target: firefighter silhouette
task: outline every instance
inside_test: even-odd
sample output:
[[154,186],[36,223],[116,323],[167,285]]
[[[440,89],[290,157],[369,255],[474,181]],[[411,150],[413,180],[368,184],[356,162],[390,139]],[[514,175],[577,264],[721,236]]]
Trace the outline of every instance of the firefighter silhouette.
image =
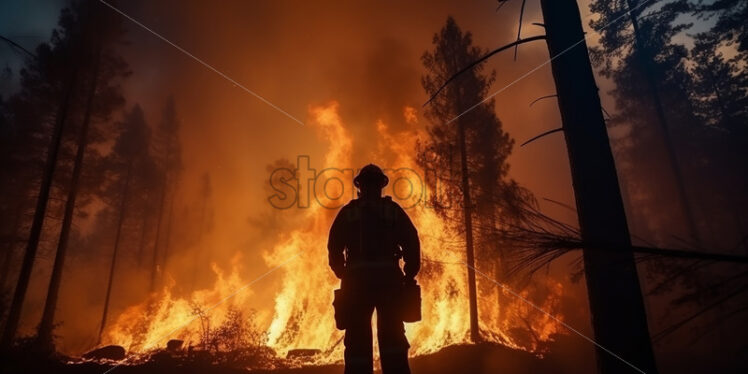
[[[341,279],[341,288],[335,291],[335,316],[337,327],[345,330],[345,374],[367,374],[373,372],[373,350],[371,318],[375,309],[377,314],[377,334],[382,372],[386,374],[410,373],[407,356],[409,344],[405,335],[404,321],[412,322],[420,319],[420,287],[415,301],[411,295],[410,302],[402,295],[410,293],[402,291],[417,288],[415,279],[420,267],[420,246],[417,230],[403,209],[388,196],[382,196],[382,190],[388,183],[388,178],[378,166],[371,164],[364,166],[353,180],[358,190],[358,198],[351,201],[340,210],[331,227],[328,244],[329,264],[336,276]],[[404,265],[401,270],[399,261],[402,257]],[[410,304],[409,313],[403,304]],[[418,316],[413,317],[413,308]]]

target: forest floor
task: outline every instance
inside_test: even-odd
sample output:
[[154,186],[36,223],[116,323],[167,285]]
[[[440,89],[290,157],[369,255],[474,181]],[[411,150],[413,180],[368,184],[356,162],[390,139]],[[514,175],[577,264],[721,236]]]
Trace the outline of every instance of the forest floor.
[[[434,374],[471,373],[475,374],[500,373],[526,374],[535,373],[580,373],[589,372],[587,367],[579,366],[580,360],[587,361],[591,358],[572,357],[559,351],[539,357],[533,354],[494,343],[482,343],[474,345],[457,345],[447,347],[435,353],[411,358],[410,363],[413,374]],[[180,362],[173,360],[154,360],[136,365],[122,365],[115,368],[111,365],[93,362],[73,363],[66,363],[58,361],[20,360],[11,359],[2,364],[4,373],[12,373],[47,372],[77,374],[96,374],[113,373],[130,374],[201,373],[234,374],[334,374],[343,373],[343,365],[312,366],[290,369],[266,370],[248,370],[222,366]]]

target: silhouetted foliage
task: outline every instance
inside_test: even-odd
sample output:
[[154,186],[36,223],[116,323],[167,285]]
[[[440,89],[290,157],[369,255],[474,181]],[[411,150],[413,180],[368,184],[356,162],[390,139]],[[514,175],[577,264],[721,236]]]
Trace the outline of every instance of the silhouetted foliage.
[[[611,92],[617,107],[608,123],[611,131],[617,134],[612,140],[627,202],[627,212],[633,233],[660,246],[695,249],[709,253],[744,254],[746,222],[742,217],[748,205],[745,193],[748,183],[745,165],[748,158],[748,89],[745,17],[748,11],[748,1],[727,1],[677,0],[647,3],[631,0],[596,0],[591,3],[591,10],[601,16],[589,24],[602,34],[600,46],[593,50],[592,56],[602,75],[612,80],[616,87]],[[651,283],[650,294],[670,302],[660,319],[667,327],[654,336],[659,340],[686,324],[673,322],[673,316],[698,312],[698,316],[707,317],[710,311],[697,312],[708,306],[711,311],[722,310],[692,326],[705,332],[724,316],[745,315],[745,277],[743,266],[705,261],[677,261],[670,258],[659,258],[648,262],[647,277]],[[684,218],[676,197],[678,187],[684,191],[697,231],[696,239],[683,230]],[[661,127],[654,102],[659,98],[667,127]],[[609,21],[642,4],[621,22],[609,25]],[[664,163],[668,150],[676,155],[676,165]],[[693,29],[693,19],[701,19],[706,28]],[[676,167],[682,169],[682,179],[674,178]]]

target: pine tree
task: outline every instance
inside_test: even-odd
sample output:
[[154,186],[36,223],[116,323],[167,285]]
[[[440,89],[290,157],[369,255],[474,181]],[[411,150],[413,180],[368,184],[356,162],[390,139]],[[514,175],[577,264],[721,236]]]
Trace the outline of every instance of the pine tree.
[[[102,12],[101,4],[91,1],[72,3],[70,8],[62,13],[61,26],[81,24],[86,31],[80,40],[82,79],[84,96],[80,126],[75,137],[75,151],[62,224],[42,317],[37,334],[37,341],[42,349],[50,352],[54,351],[53,331],[56,311],[66,255],[81,184],[85,158],[89,145],[101,140],[102,128],[110,119],[112,115],[124,102],[121,91],[120,80],[129,75],[126,63],[116,50],[123,37],[124,31],[120,23],[120,19],[109,12]],[[97,157],[96,152],[92,152],[91,157]]]
[[142,190],[144,183],[143,179],[148,175],[143,173],[148,169],[151,160],[149,156],[148,149],[150,135],[143,111],[137,103],[126,115],[123,121],[117,124],[120,132],[112,152],[107,158],[106,164],[109,170],[116,174],[107,195],[107,202],[117,210],[117,217],[113,249],[111,257],[107,285],[98,337],[99,341],[106,325],[119,250],[122,241],[126,220],[131,213],[133,202],[139,194],[138,189]]
[[[436,190],[435,183],[444,184],[443,193],[433,196],[431,203],[439,214],[454,224],[457,229],[465,235],[470,313],[471,341],[480,341],[480,331],[477,308],[477,290],[474,270],[476,257],[500,258],[503,250],[495,239],[496,229],[504,219],[510,220],[511,205],[528,198],[528,193],[507,177],[508,167],[507,158],[512,150],[513,140],[503,131],[501,122],[495,114],[493,100],[488,100],[462,115],[472,105],[483,100],[496,73],[483,74],[481,65],[461,76],[430,104],[426,113],[432,124],[428,129],[428,138],[419,148],[418,163],[426,170],[446,171],[437,176],[439,181],[428,181],[432,190]],[[433,39],[434,50],[425,53],[421,59],[428,73],[422,78],[422,86],[429,95],[434,94],[444,80],[484,54],[483,50],[472,45],[471,33],[464,33],[450,16],[443,28]],[[483,245],[476,247],[476,240]]]
[[[49,44],[43,43],[36,50],[36,58],[27,60],[25,68],[21,72],[21,90],[10,98],[4,108],[8,110],[9,124],[14,127],[14,146],[4,148],[4,160],[10,165],[17,165],[18,169],[9,167],[2,169],[12,173],[7,180],[26,180],[22,183],[33,183],[38,178],[39,189],[36,198],[35,207],[21,266],[0,343],[0,349],[7,349],[12,343],[17,330],[43,228],[54,175],[57,167],[64,131],[70,121],[75,90],[79,80],[82,28],[65,21],[65,12],[60,20],[58,29],[54,30]],[[33,160],[37,158],[44,159],[41,176],[20,176],[27,170],[34,170]],[[38,145],[33,139],[47,139],[46,147]],[[23,192],[23,186],[16,186]]]
[[[678,18],[690,10],[688,0],[672,0],[663,4],[645,3],[640,0],[596,0],[590,4],[590,9],[601,16],[589,25],[601,34],[600,47],[592,49],[593,61],[600,69],[603,75],[613,80],[616,88],[610,92],[616,100],[617,110],[610,124],[630,127],[628,138],[616,144],[617,156],[632,203],[633,221],[651,222],[651,230],[659,235],[660,242],[669,237],[663,234],[672,223],[673,212],[677,212],[689,242],[698,247],[702,240],[702,230],[698,223],[696,193],[693,189],[694,174],[686,166],[693,164],[692,149],[685,148],[690,144],[698,124],[688,95],[690,80],[685,63],[688,53],[684,46],[673,42],[673,38],[690,27],[689,23],[679,22]],[[657,185],[658,191],[648,182],[655,179],[662,181]],[[654,210],[655,205],[662,209]]]

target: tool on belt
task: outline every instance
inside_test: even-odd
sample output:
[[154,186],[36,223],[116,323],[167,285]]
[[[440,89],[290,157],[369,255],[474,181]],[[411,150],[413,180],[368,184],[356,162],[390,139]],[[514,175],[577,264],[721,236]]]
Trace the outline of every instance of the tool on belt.
[[401,316],[403,322],[417,322],[421,320],[421,292],[420,287],[414,279],[412,282],[405,282],[402,287],[400,296]]

